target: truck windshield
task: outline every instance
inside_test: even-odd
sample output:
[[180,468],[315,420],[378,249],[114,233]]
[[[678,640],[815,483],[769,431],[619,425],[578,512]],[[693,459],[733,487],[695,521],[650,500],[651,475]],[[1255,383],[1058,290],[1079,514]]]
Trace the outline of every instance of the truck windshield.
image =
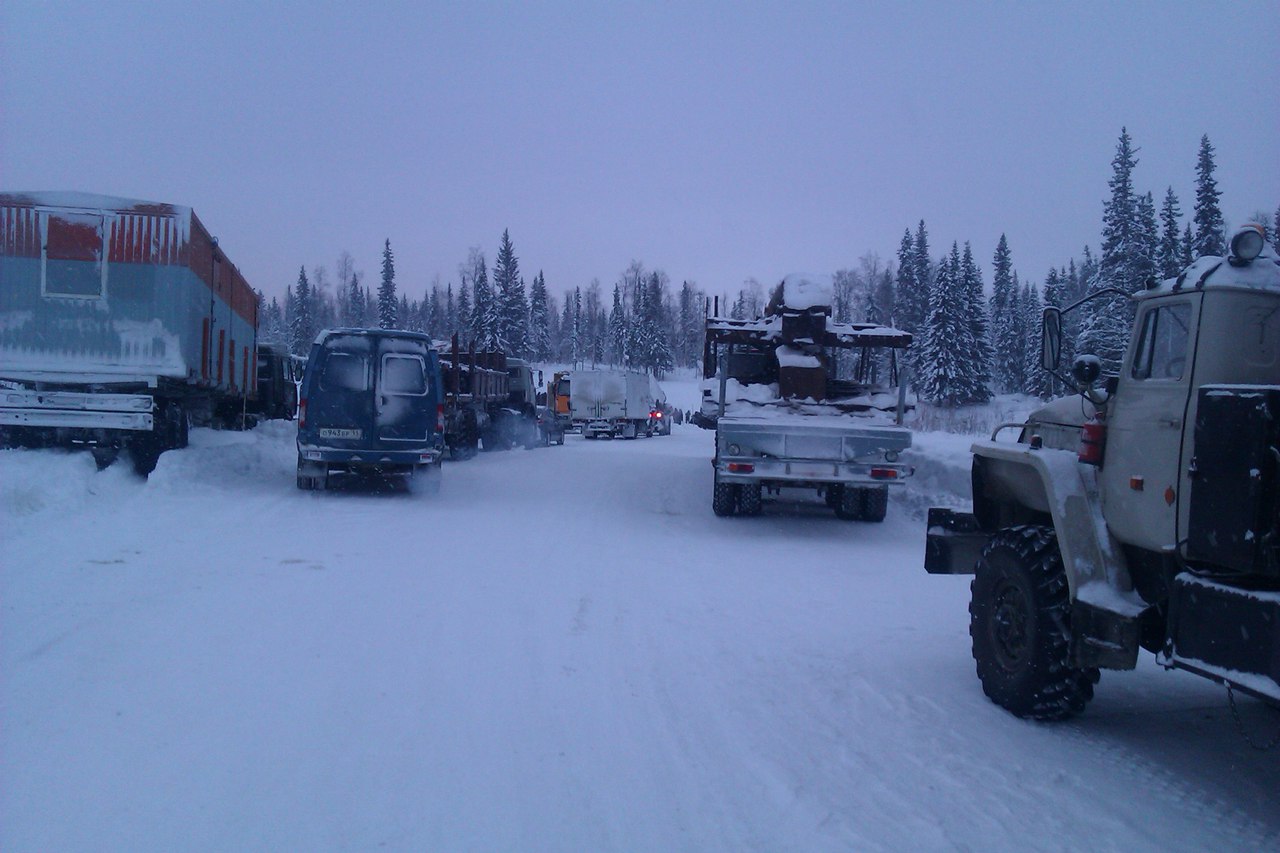
[[320,379],[321,389],[333,391],[361,391],[369,389],[369,362],[367,354],[336,351],[330,351],[326,357]]

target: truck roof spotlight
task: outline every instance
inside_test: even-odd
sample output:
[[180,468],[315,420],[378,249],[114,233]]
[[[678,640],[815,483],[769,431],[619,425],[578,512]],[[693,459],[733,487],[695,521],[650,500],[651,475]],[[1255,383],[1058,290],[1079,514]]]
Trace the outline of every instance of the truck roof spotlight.
[[1265,241],[1263,227],[1255,223],[1249,223],[1240,227],[1231,238],[1229,261],[1232,265],[1241,266],[1248,264],[1258,257],[1264,247]]

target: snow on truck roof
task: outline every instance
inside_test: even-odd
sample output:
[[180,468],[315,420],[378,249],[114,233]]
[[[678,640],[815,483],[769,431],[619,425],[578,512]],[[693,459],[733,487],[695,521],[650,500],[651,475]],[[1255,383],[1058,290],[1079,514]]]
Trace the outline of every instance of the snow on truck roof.
[[819,307],[829,307],[833,305],[834,287],[832,276],[801,273],[792,273],[783,278],[783,303],[787,308],[798,311],[803,311]]
[[191,218],[191,208],[167,203],[134,199],[76,191],[40,191],[32,192],[6,191],[0,193],[0,206],[62,208],[120,213],[134,213],[154,215],[177,216],[181,218]]
[[1177,277],[1168,279],[1138,296],[1152,296],[1190,290],[1210,288],[1230,288],[1280,291],[1280,259],[1273,248],[1266,246],[1252,262],[1239,266],[1232,265],[1226,258],[1215,256],[1203,256],[1191,264]]

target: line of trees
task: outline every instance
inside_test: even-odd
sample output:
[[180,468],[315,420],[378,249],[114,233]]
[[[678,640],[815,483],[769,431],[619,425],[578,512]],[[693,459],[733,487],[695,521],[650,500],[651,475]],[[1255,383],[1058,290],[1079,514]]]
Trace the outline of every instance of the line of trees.
[[[989,296],[971,244],[957,242],[935,259],[924,220],[904,231],[894,264],[867,253],[854,268],[834,272],[833,315],[838,322],[879,322],[913,333],[914,342],[906,357],[922,397],[942,407],[987,402],[993,394],[1024,393],[1047,398],[1053,391],[1051,377],[1038,368],[1040,315],[1045,304],[1064,307],[1105,286],[1135,293],[1154,278],[1174,277],[1198,255],[1225,253],[1224,224],[1215,177],[1214,150],[1207,136],[1202,137],[1196,163],[1196,194],[1192,215],[1184,223],[1179,198],[1169,186],[1158,211],[1152,193],[1134,189],[1138,152],[1126,129],[1121,129],[1103,214],[1100,254],[1085,246],[1079,259],[1049,270],[1042,283],[1019,279],[1006,236],[1000,235],[992,260],[993,280]],[[397,287],[391,241],[384,242],[380,281],[375,291],[362,282],[350,253],[341,253],[332,279],[324,266],[301,270],[283,305],[275,299],[263,306],[262,338],[288,343],[294,354],[305,355],[317,330],[331,326],[406,328],[446,341],[456,331],[464,344],[539,361],[575,365],[623,365],[663,376],[674,368],[695,367],[700,359],[707,294],[687,279],[676,289],[665,272],[634,260],[607,291],[598,279],[555,296],[540,270],[527,287],[510,235],[504,230],[492,268],[478,247],[459,265],[456,283],[436,280],[416,299]],[[1133,320],[1127,299],[1116,297],[1094,301],[1066,319],[1067,364],[1075,347],[1099,355],[1108,371],[1118,370]],[[751,278],[724,304],[730,317],[759,317],[768,301],[768,288]],[[1270,215],[1259,212],[1253,216],[1277,242]]]

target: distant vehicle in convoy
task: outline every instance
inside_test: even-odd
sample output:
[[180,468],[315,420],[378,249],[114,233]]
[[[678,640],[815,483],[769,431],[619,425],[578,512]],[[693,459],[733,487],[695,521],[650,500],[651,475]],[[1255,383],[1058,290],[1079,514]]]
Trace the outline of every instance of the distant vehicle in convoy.
[[1056,371],[1062,349],[1062,316],[1103,294],[1119,294],[1136,305],[1134,332],[1117,376],[1101,376],[1101,361],[1089,353],[1076,357],[1070,376],[1080,395],[1051,401],[1021,425],[1018,443],[976,442],[972,448],[973,512],[930,509],[924,568],[932,574],[974,574],[969,607],[973,657],[985,695],[1016,716],[1055,721],[1081,712],[1092,697],[1101,669],[1133,670],[1140,648],[1153,652],[1161,666],[1189,671],[1280,706],[1280,264],[1258,225],[1242,227],[1232,238],[1228,258],[1202,257],[1176,277],[1134,294],[1103,290],[1066,309],[1046,308],[1042,331],[1042,367]]
[[719,516],[759,514],[765,497],[783,499],[786,490],[815,490],[841,519],[882,522],[886,515],[890,487],[900,485],[914,470],[898,461],[900,453],[911,446],[911,432],[903,425],[905,410],[911,405],[896,354],[911,344],[911,334],[872,323],[836,323],[830,318],[832,289],[829,277],[791,275],[778,286],[763,317],[748,321],[710,315],[705,323],[703,404],[692,420],[696,425],[716,431],[712,509]]
[[673,420],[672,409],[667,405],[664,394],[662,399],[656,402],[654,408],[650,413],[647,431],[649,435],[671,435]]
[[571,374],[568,370],[555,373],[547,387],[547,400],[546,404],[556,418],[561,421],[564,429],[568,431],[574,428],[571,412]]
[[563,445],[565,441],[565,426],[563,421],[556,417],[549,407],[543,406],[537,406],[537,425],[542,446],[549,446],[550,444]]
[[90,448],[100,466],[109,465],[124,448],[138,473],[150,474],[163,451],[186,446],[190,424],[242,427],[257,397],[257,296],[189,207],[81,193],[10,193],[0,193],[0,381],[0,429],[4,443],[28,446],[55,445]]
[[296,416],[297,404],[297,387],[299,376],[295,375],[296,361],[285,346],[277,344],[257,344],[257,393],[247,407],[250,412],[267,419],[292,419]]
[[585,438],[614,437],[633,439],[643,434],[652,434],[652,420],[656,405],[666,397],[654,378],[644,372],[617,369],[601,370],[576,370],[572,374],[569,402],[572,422],[582,433]]
[[501,352],[477,352],[473,348],[463,351],[455,334],[449,344],[437,344],[444,384],[444,405],[445,437],[450,459],[459,460],[471,458],[481,448],[488,451],[509,449],[516,446],[535,447],[541,442],[535,407],[539,377],[535,382],[535,372],[526,361],[510,357]]
[[415,332],[373,329],[336,329],[321,331],[312,348],[302,382],[302,397],[299,405],[297,486],[305,490],[325,489],[334,476],[368,474],[404,476],[422,481],[428,491],[439,490],[444,446],[443,392],[438,356],[429,337]]

